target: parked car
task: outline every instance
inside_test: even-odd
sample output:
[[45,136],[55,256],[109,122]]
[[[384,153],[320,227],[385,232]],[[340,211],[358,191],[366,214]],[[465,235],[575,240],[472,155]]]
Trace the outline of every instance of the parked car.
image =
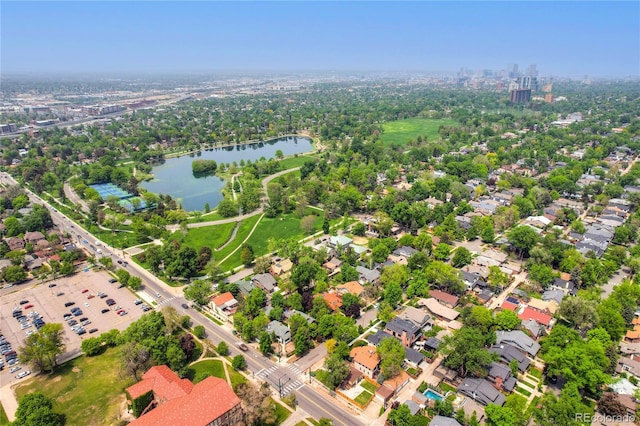
[[184,303],[180,305],[183,307],[181,308],[188,309],[188,305]]
[[27,309],[30,309],[34,307],[34,305],[30,304],[27,305],[23,308]]
[[32,373],[28,370],[26,371],[24,371],[15,376],[18,379],[24,378],[25,377],[31,374]]
[[88,289],[84,289],[82,292],[83,294],[89,292],[89,290]]
[[247,351],[248,349],[247,345],[246,344],[242,342],[238,342],[237,345],[239,349],[243,351]]
[[116,302],[112,299],[108,299],[104,302],[109,306],[112,306],[116,304]]
[[52,283],[47,286],[50,288],[52,288],[57,286],[57,285],[56,283]]
[[102,309],[101,312],[103,314],[109,312],[109,309]]
[[65,294],[62,292],[60,292],[55,295],[57,296],[60,297],[58,296],[62,296]]
[[116,282],[117,282],[117,280],[113,278],[110,278],[108,282],[112,284]]
[[14,373],[18,371],[23,368],[20,366],[15,366],[10,369],[10,373]]
[[65,303],[64,306],[67,307],[75,305],[75,302],[71,301],[69,301]]
[[121,310],[123,311],[119,311],[121,312],[117,314],[120,316],[122,316],[127,315],[127,311]]
[[26,300],[22,300],[18,303],[21,305],[24,305],[28,303],[30,301]]
[[97,332],[98,330],[97,328],[93,328],[89,330],[90,335],[91,334]]

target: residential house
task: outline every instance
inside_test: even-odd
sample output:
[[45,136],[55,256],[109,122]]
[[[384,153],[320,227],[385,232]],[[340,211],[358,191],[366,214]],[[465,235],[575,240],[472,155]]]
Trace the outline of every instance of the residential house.
[[372,335],[367,336],[367,341],[371,344],[375,346],[377,346],[380,342],[382,340],[386,338],[392,338],[394,337],[390,334],[382,330],[378,330],[375,334],[370,334]]
[[32,271],[39,268],[43,265],[43,262],[41,258],[35,257],[32,255],[25,255],[24,260],[24,264],[26,268],[30,271]]
[[487,284],[479,273],[475,273],[466,271],[465,270],[461,270],[463,280],[466,286],[467,291],[472,291],[477,287],[486,288]]
[[336,286],[336,291],[341,295],[348,293],[361,297],[364,291],[364,287],[356,281],[350,281],[343,284]]
[[324,292],[321,297],[322,297],[327,305],[331,311],[335,311],[339,309],[342,305],[342,300],[340,295],[336,293],[328,292]]
[[510,331],[496,331],[496,344],[506,343],[515,347],[532,357],[536,356],[540,349],[540,344],[535,341],[528,336],[521,330],[514,330]]
[[332,257],[331,259],[323,264],[323,266],[327,272],[331,275],[338,272],[342,262],[341,261],[340,259],[336,257]]
[[521,322],[521,328],[525,331],[529,333],[534,339],[537,339],[541,336],[542,332],[542,328],[536,321],[532,320],[526,320]]
[[276,287],[276,280],[271,274],[263,273],[261,274],[256,274],[252,279],[252,284],[259,288],[260,288],[269,294],[273,293]]
[[353,367],[368,377],[372,379],[378,374],[380,359],[377,353],[377,350],[375,346],[362,346],[360,347],[354,347],[349,354],[352,360]]
[[409,411],[412,416],[417,414],[420,411],[421,407],[416,403],[412,400],[407,400],[403,403],[409,408]]
[[138,419],[134,420],[130,425],[141,426],[165,424],[170,425],[188,424],[195,426],[232,426],[242,424],[244,418],[241,406],[241,401],[224,379],[210,376],[195,385],[188,379],[182,379],[165,365],[153,366],[142,376],[142,380],[126,389],[127,398],[132,402],[150,395],[151,400]]
[[35,232],[26,232],[24,235],[24,239],[27,243],[36,244],[37,242],[45,239],[45,237],[42,233],[38,231],[33,231]]
[[288,326],[285,325],[279,321],[273,319],[267,326],[266,331],[273,334],[276,341],[284,345],[292,341],[291,331]]
[[341,235],[337,236],[331,236],[328,243],[330,247],[336,249],[340,247],[340,248],[344,249],[348,247],[352,244],[353,240],[351,238]]
[[425,359],[424,355],[420,352],[410,347],[405,347],[405,363],[411,366],[416,368],[420,366]]
[[22,238],[18,237],[12,237],[5,239],[5,240],[8,246],[11,251],[16,250],[23,250],[25,247],[25,242]]
[[[557,289],[550,289],[543,292],[542,297],[542,301],[555,301],[556,308],[561,304],[563,299],[565,295],[564,291]],[[564,281],[559,278],[556,278],[557,280]],[[554,311],[550,313],[556,313]]]
[[496,362],[492,362],[488,372],[487,379],[499,390],[503,390],[509,392],[513,391],[518,381],[511,375],[510,367],[506,365],[501,363]]
[[395,337],[399,338],[402,343],[405,347],[410,347],[421,335],[420,329],[410,321],[404,320],[396,317],[386,324],[385,331]]
[[445,292],[440,290],[430,290],[430,296],[446,307],[453,308],[458,305],[459,297]]
[[291,271],[293,264],[290,259],[285,259],[281,260],[278,260],[271,265],[270,271],[273,276],[280,276],[288,273]]
[[456,319],[460,314],[459,312],[455,310],[445,306],[439,303],[436,299],[432,298],[427,298],[425,299],[420,299],[418,302],[418,306],[423,306],[432,314],[438,318],[443,320],[452,321]]
[[229,292],[226,292],[211,299],[211,304],[212,308],[215,312],[223,317],[227,318],[231,316],[236,313],[238,306],[238,301],[234,298],[233,294]]
[[519,370],[523,372],[526,371],[530,364],[530,359],[526,357],[523,353],[513,346],[503,343],[504,344],[496,345],[492,346],[489,350],[489,352],[498,354],[500,360],[506,364],[509,365],[511,361],[515,359],[518,363]]
[[544,313],[548,313],[552,315],[556,312],[559,306],[557,302],[553,299],[549,300],[538,299],[533,297],[528,303],[529,307]]
[[618,373],[625,373],[633,376],[637,379],[640,379],[640,357],[632,355],[628,357],[620,357],[617,362],[616,371]]
[[8,259],[0,259],[0,272],[4,270],[6,268],[13,265],[13,263]]
[[244,280],[240,280],[235,283],[240,291],[245,297],[249,295],[253,289],[254,288],[256,288],[252,281]]
[[491,383],[484,379],[466,378],[458,387],[458,391],[478,402],[484,405],[492,404],[502,406],[506,400],[505,396],[496,389]]
[[435,415],[429,424],[431,426],[462,426],[458,421],[450,417],[446,417],[439,415]]
[[381,276],[380,272],[376,270],[372,270],[362,266],[356,266],[356,270],[359,274],[359,281],[362,285],[367,284],[377,284],[379,281]]
[[431,323],[431,316],[422,309],[416,308],[411,306],[407,306],[403,312],[398,317],[411,322],[421,330]]
[[553,319],[550,315],[529,307],[526,307],[522,312],[517,315],[522,320],[533,320],[537,322],[546,328],[550,328],[552,324]]
[[[635,424],[633,420],[637,418],[636,416],[638,405],[634,396],[627,394],[613,393],[616,399],[620,402],[625,409],[628,417],[627,422],[621,422],[618,424]],[[602,395],[612,394],[611,392],[606,392]],[[615,419],[616,416],[610,416]]]
[[303,312],[296,310],[289,309],[285,311],[284,310],[283,316],[288,320],[294,315],[299,315],[303,317],[307,322],[307,324],[311,324],[316,321],[315,320],[314,318],[307,314]]

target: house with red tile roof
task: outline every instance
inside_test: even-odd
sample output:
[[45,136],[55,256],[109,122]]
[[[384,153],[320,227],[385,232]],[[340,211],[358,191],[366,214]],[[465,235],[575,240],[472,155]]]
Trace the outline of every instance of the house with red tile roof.
[[211,299],[211,305],[215,312],[225,317],[233,315],[236,311],[238,307],[238,301],[236,300],[231,292],[226,292],[215,297]]
[[243,414],[241,407],[241,401],[224,380],[214,377],[208,377],[204,380],[194,385],[187,379],[181,379],[165,365],[151,367],[143,376],[142,380],[126,389],[127,398],[133,404],[137,400],[149,401],[148,405],[141,409],[141,415],[129,425],[136,426],[148,426],[164,424],[173,425],[205,426],[214,424],[218,426],[230,426],[242,424]]
[[321,295],[325,301],[327,305],[332,311],[336,311],[338,309],[342,306],[342,300],[339,294],[326,292]]
[[547,328],[551,326],[552,319],[553,319],[551,315],[544,313],[530,307],[526,307],[518,316],[522,321],[529,320],[533,320]]
[[377,373],[380,360],[375,346],[363,346],[361,347],[356,347],[351,350],[349,355],[352,359],[353,365],[357,370],[363,373],[368,377],[373,379]]

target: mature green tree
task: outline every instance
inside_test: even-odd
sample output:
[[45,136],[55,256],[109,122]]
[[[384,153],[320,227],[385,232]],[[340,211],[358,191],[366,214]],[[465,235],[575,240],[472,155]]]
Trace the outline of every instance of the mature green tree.
[[503,272],[498,266],[493,265],[489,266],[488,283],[492,288],[496,288],[500,286],[504,287],[509,284],[509,275]]
[[233,357],[232,362],[232,366],[236,371],[240,370],[244,370],[247,368],[247,364],[245,358],[241,355],[237,355]]
[[377,353],[380,358],[380,371],[385,380],[396,376],[400,374],[402,363],[404,362],[405,354],[405,348],[399,340],[389,337],[381,340],[376,349]]
[[449,245],[445,243],[441,243],[436,246],[436,247],[433,254],[435,259],[442,261],[449,259],[450,255],[451,249]]
[[19,358],[22,363],[33,365],[34,369],[53,372],[57,366],[57,356],[64,353],[65,347],[64,341],[62,337],[63,331],[62,325],[58,323],[48,323],[35,333],[27,337],[25,343],[19,350]]
[[225,356],[229,354],[229,348],[226,342],[222,341],[217,345],[217,351],[221,356]]
[[452,259],[452,265],[457,268],[460,268],[471,263],[472,255],[470,251],[466,248],[461,246],[456,249],[454,255]]
[[513,410],[510,408],[493,404],[490,404],[485,407],[486,421],[486,425],[491,426],[513,426],[517,424],[517,417]]
[[260,333],[259,338],[259,348],[262,354],[266,356],[269,356],[272,352],[272,340],[271,336],[268,332],[264,331]]
[[519,328],[521,321],[518,317],[516,313],[508,309],[504,309],[496,314],[494,320],[497,329],[502,330],[513,330]]
[[553,282],[555,275],[552,267],[545,264],[540,264],[536,263],[529,266],[528,275],[529,279],[536,283],[545,288]]
[[206,305],[209,301],[209,297],[212,292],[211,285],[208,281],[202,280],[196,280],[184,289],[184,295],[187,300],[191,300],[201,305]]
[[510,243],[517,249],[519,253],[521,258],[527,256],[528,256],[530,250],[537,244],[539,239],[537,234],[531,227],[527,226],[517,226],[508,233],[508,238]]
[[20,400],[18,407],[15,414],[15,419],[12,425],[19,426],[61,426],[65,424],[65,420],[64,415],[55,413],[53,409],[53,402],[40,392],[26,393]]
[[585,331],[591,328],[596,324],[597,318],[596,303],[578,296],[575,297],[565,298],[560,305],[557,313],[561,317],[573,327],[581,331]]
[[5,282],[12,283],[18,283],[23,281],[27,278],[27,274],[23,267],[16,265],[11,265],[13,266],[8,266],[2,270],[1,274],[2,278]]
[[328,382],[332,385],[332,389],[338,387],[349,375],[349,365],[339,356],[341,355],[334,353],[326,358],[324,368],[328,372],[327,377]]
[[448,337],[444,339],[444,345],[442,351],[446,356],[444,363],[446,367],[456,370],[463,378],[470,374],[476,377],[485,377],[488,373],[488,368],[493,361],[492,356],[486,348],[487,338],[480,330],[472,327],[464,326],[460,330],[456,331],[452,337]]

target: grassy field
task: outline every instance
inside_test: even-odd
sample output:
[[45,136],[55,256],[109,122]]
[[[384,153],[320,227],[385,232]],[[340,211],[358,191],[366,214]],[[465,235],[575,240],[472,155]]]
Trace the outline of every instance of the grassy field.
[[308,161],[316,159],[312,156],[303,155],[298,156],[286,158],[279,161],[282,167],[282,170],[284,170],[301,166]]
[[209,376],[212,376],[220,378],[226,381],[226,377],[222,360],[203,360],[192,365],[187,368],[186,377],[193,381],[194,384],[200,381]]
[[438,130],[440,126],[453,126],[457,125],[457,121],[450,119],[432,119],[413,118],[409,119],[389,122],[383,124],[383,132],[380,137],[382,142],[386,144],[406,145],[409,141],[414,140],[419,136],[426,137],[427,141],[433,142],[439,140],[439,135]]
[[517,392],[518,392],[528,397],[529,396],[531,395],[531,392],[520,386],[517,386],[516,388]]
[[[264,217],[258,225],[256,229],[247,242],[252,248],[256,257],[262,256],[268,252],[268,241],[270,238],[283,239],[295,238],[297,240],[306,237],[300,226],[301,220],[293,214],[289,214],[271,218]],[[240,251],[238,251],[220,266],[224,270],[228,270],[241,265],[240,256]],[[316,216],[314,232],[320,230],[322,225],[323,215]],[[321,214],[323,212],[313,211],[317,214]],[[244,238],[237,240],[241,242]]]
[[207,214],[203,214],[198,217],[191,217],[186,221],[189,223],[197,223],[214,221],[226,219],[229,219],[224,217],[217,213],[217,211],[213,211]]
[[234,390],[238,384],[245,383],[247,382],[247,379],[240,373],[234,370],[231,366],[227,365],[226,367],[229,375],[230,383],[231,386]]
[[53,400],[55,411],[66,415],[66,425],[100,425],[117,423],[120,410],[125,400],[125,394],[124,389],[135,382],[132,378],[121,376],[118,367],[119,363],[118,348],[107,349],[104,354],[94,357],[81,356],[70,361],[61,366],[53,375],[40,375],[19,385],[16,389],[18,399],[28,393],[39,391]]
[[[184,239],[184,243],[189,246],[197,249],[203,246],[208,246],[213,252],[228,241],[237,223],[228,223],[214,226],[190,229]],[[177,233],[172,234],[176,235]]]
[[5,411],[1,404],[0,405],[0,426],[4,426],[9,424],[9,421]]

